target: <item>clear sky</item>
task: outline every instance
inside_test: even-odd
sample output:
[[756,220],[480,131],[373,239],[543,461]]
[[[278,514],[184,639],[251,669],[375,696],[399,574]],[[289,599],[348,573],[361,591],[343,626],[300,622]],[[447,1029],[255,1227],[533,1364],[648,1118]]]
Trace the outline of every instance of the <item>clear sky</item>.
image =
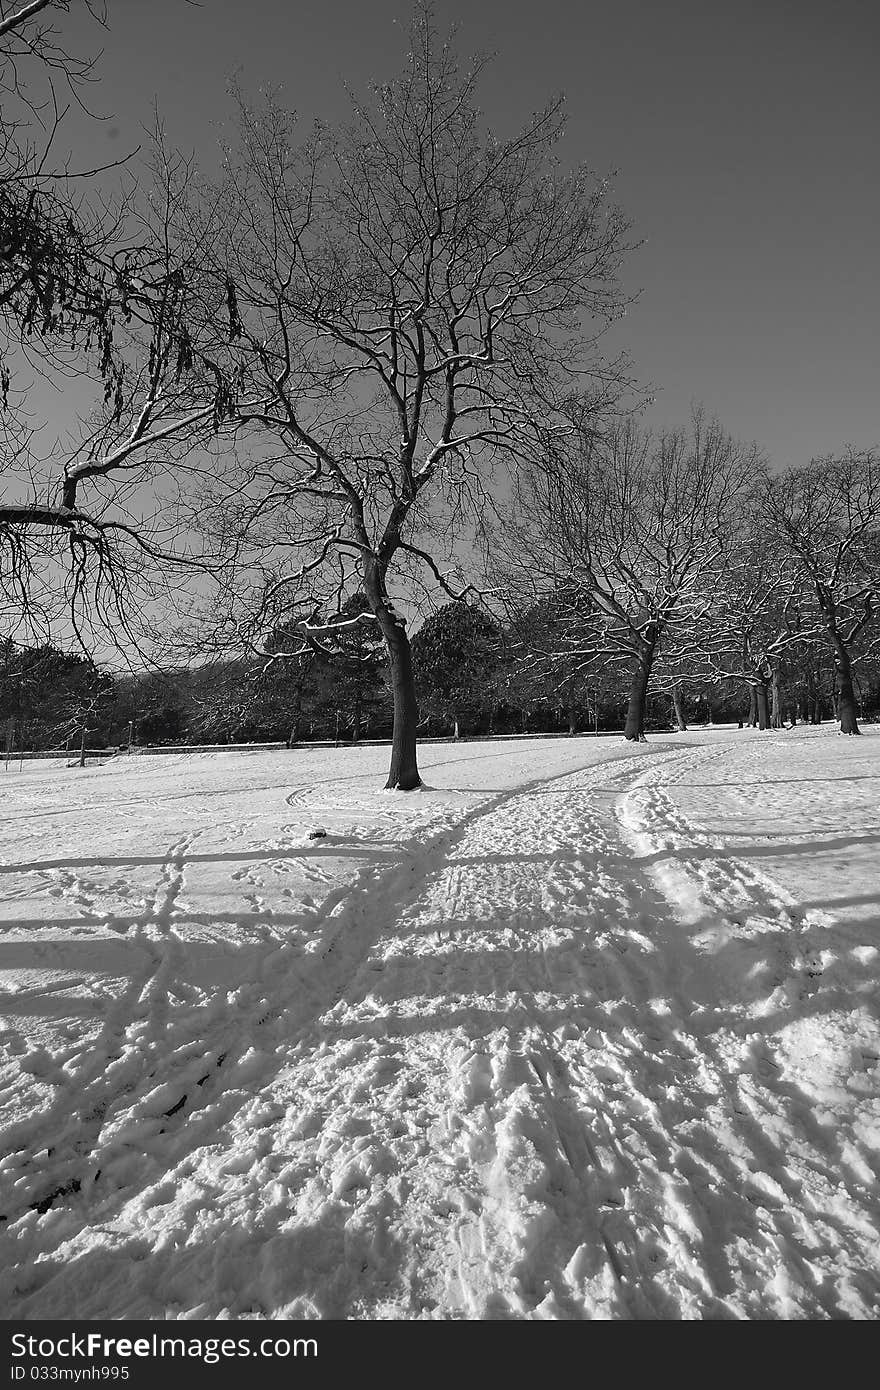
[[[630,258],[624,282],[629,293],[642,292],[617,335],[633,356],[640,381],[657,389],[656,424],[684,421],[692,400],[702,401],[734,434],[760,442],[778,467],[842,447],[880,444],[878,412],[880,297],[878,277],[880,102],[880,8],[869,0],[436,0],[435,13],[441,29],[456,21],[460,51],[489,50],[498,55],[483,87],[483,106],[493,127],[510,130],[554,93],[566,93],[569,117],[564,158],[617,172],[617,196],[645,245]],[[226,77],[236,68],[246,89],[282,82],[288,102],[305,117],[337,118],[347,111],[343,81],[356,87],[394,74],[405,51],[408,0],[201,0],[109,0],[110,25],[94,104],[113,115],[89,135],[102,154],[130,149],[156,98],[171,141],[211,159],[216,123],[227,114]]]

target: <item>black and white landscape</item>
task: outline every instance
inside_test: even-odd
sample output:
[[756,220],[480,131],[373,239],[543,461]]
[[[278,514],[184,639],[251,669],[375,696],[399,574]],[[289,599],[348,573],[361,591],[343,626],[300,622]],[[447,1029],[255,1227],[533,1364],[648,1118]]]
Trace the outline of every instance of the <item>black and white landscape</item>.
[[591,3],[300,5],[255,1],[0,0],[0,1307],[5,1320],[875,1319],[880,1311],[880,455],[877,450],[876,17],[865,5]]

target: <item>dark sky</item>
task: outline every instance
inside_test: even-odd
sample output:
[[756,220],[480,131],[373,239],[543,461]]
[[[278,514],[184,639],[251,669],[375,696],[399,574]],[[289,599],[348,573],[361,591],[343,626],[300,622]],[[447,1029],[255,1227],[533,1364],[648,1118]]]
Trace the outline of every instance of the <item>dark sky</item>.
[[[489,50],[498,55],[483,88],[483,108],[495,128],[512,129],[552,94],[565,92],[570,117],[564,159],[618,172],[616,194],[645,244],[628,262],[625,288],[642,293],[622,326],[620,341],[632,352],[641,381],[657,388],[656,424],[685,420],[692,400],[702,401],[734,434],[758,441],[780,467],[842,447],[878,445],[878,282],[880,86],[876,73],[880,12],[869,0],[538,0],[438,0],[434,10],[441,28],[458,22],[460,51]],[[401,63],[410,8],[406,0],[202,0],[109,0],[111,25],[94,102],[114,114],[89,137],[104,151],[122,152],[138,141],[137,129],[156,98],[172,141],[209,159],[217,136],[211,125],[227,115],[226,76],[238,67],[246,89],[282,82],[288,102],[303,116],[333,119],[345,113],[344,80],[356,87],[392,75]]]

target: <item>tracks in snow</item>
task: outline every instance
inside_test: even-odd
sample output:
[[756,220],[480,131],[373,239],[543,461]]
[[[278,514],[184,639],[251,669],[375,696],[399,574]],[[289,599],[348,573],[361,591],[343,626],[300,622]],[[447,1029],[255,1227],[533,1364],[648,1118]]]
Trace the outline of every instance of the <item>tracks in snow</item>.
[[[327,893],[318,909],[302,913],[307,939],[304,947],[299,933],[287,944],[272,943],[256,954],[254,976],[224,998],[216,994],[205,999],[178,974],[186,954],[175,928],[176,907],[185,885],[187,856],[200,833],[182,835],[166,852],[153,898],[136,918],[110,918],[113,929],[127,933],[147,959],[108,1014],[97,1038],[57,1059],[45,1078],[55,1086],[54,1102],[42,1113],[7,1127],[3,1135],[6,1154],[0,1166],[0,1218],[8,1223],[29,1210],[42,1213],[64,1200],[118,1198],[157,1176],[150,1154],[178,1160],[234,1115],[249,1098],[243,1084],[270,1077],[278,1068],[277,1048],[299,1035],[338,999],[389,915],[413,892],[444,847],[464,832],[479,808],[458,824],[445,825],[415,848],[390,842],[386,846],[387,867],[360,869],[355,880]],[[81,910],[96,911],[93,886],[69,874],[59,889]],[[306,792],[304,788],[287,799],[292,806]],[[393,806],[383,816],[395,820]],[[308,876],[320,882],[319,869]]]
[[[13,1178],[20,1245],[51,1251],[37,1217],[53,1200],[70,1202],[64,1232],[74,1252],[95,1213],[150,1212],[172,1249],[167,1272],[197,1270],[206,1295],[199,1316],[254,1310],[259,1316],[619,1318],[868,1316],[877,1306],[870,1197],[799,1089],[781,1075],[767,1034],[816,982],[815,961],[780,889],[697,835],[669,798],[671,783],[720,749],[632,754],[548,783],[502,793],[408,846],[386,841],[388,860],[370,863],[309,916],[309,936],[257,953],[254,976],[226,998],[169,1004],[179,963],[173,916],[185,885],[187,843],[168,850],[146,936],[151,962],[88,1064],[73,1070],[52,1111],[21,1134],[19,1153],[1,1176]],[[252,1242],[253,1259],[262,1270],[286,1232],[320,1233],[262,1296],[239,1246],[224,1264],[216,1243],[231,1224]],[[68,1308],[63,1266],[32,1266],[22,1310]],[[36,1175],[31,1156],[54,1133],[56,1141]],[[199,1210],[172,1194],[195,1183]],[[165,1311],[147,1290],[140,1316]],[[65,1104],[78,1112],[56,1138]]]
[[[808,1098],[779,1078],[761,1022],[789,1000],[796,1008],[812,977],[797,951],[781,962],[777,935],[797,932],[780,889],[705,844],[695,844],[696,883],[685,893],[681,877],[659,871],[675,855],[691,853],[696,834],[677,814],[663,787],[719,752],[702,750],[622,761],[509,796],[471,817],[349,981],[337,1006],[322,1018],[321,1042],[299,1069],[300,1111],[294,1132],[305,1139],[287,1177],[291,1189],[327,1192],[327,1209],[350,1206],[350,1220],[400,1232],[400,1248],[368,1267],[358,1287],[339,1293],[334,1315],[509,1317],[829,1317],[870,1315],[879,1298],[871,1232],[876,1209],[863,1184],[852,1181],[839,1146],[813,1117]],[[748,968],[738,972],[717,959],[737,914]],[[388,1172],[406,1195],[388,1205]],[[652,839],[635,846],[633,831]]]

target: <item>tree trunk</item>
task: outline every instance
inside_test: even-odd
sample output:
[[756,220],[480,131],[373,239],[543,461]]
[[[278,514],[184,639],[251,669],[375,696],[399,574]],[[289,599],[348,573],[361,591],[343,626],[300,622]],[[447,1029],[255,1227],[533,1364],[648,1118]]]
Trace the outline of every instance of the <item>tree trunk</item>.
[[838,681],[838,707],[841,733],[849,735],[860,735],[857,719],[857,708],[849,653],[844,643],[835,631],[832,635],[835,657],[835,663]]
[[288,738],[287,743],[288,748],[293,747],[299,740],[302,717],[302,684],[298,683],[296,687],[292,721]]
[[676,684],[673,688],[672,694],[675,718],[678,731],[687,731],[688,727],[686,721],[683,698],[680,687]]
[[778,668],[774,667],[771,676],[772,708],[771,724],[774,729],[779,729],[785,726],[782,714],[782,687]]
[[460,732],[459,721],[456,716],[454,719],[454,725],[453,736],[456,741],[460,739]]
[[762,681],[758,686],[756,692],[758,723],[759,730],[766,730],[770,725],[768,691],[766,682]]
[[749,686],[749,707],[747,723],[749,727],[756,727],[758,720],[757,690],[755,685],[750,683]]
[[644,727],[647,693],[654,652],[654,644],[645,644],[639,648],[636,666],[633,674],[624,733],[625,739],[631,741],[645,741]]
[[389,620],[388,626],[382,625],[390,660],[393,701],[393,726],[391,763],[386,788],[406,791],[418,788],[422,784],[417,764],[417,736],[418,710],[409,640],[402,625]]
[[568,732],[571,737],[577,733],[577,712],[575,702],[571,701],[568,707]]
[[[403,621],[396,614],[385,590],[385,569],[371,557],[365,563],[362,574],[364,592],[384,639],[389,662],[393,700],[393,722],[391,760],[386,789],[405,791],[416,789],[422,784],[417,763],[417,744],[418,708],[410,644]],[[387,552],[390,557],[395,546]]]

